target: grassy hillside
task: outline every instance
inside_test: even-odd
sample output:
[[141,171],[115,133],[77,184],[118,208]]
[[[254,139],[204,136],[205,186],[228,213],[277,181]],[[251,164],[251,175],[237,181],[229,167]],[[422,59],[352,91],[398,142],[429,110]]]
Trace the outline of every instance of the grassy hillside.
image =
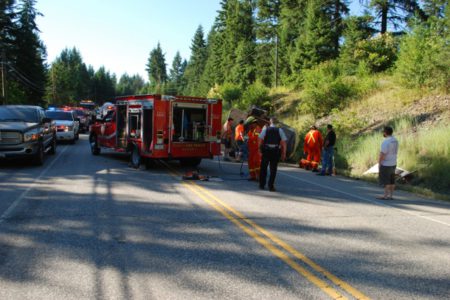
[[[277,114],[281,115],[284,122],[297,129],[301,138],[312,124],[318,125],[324,133],[325,124],[332,123],[336,129],[338,140],[336,159],[336,166],[339,172],[354,177],[362,177],[362,173],[376,163],[380,145],[383,138],[381,132],[384,125],[391,125],[394,129],[394,135],[398,137],[400,144],[399,161],[397,165],[410,171],[416,171],[415,176],[409,187],[424,192],[429,192],[450,195],[450,94],[402,88],[390,76],[381,76],[370,83],[371,88],[341,109],[335,109],[326,117],[316,118],[310,114],[300,113],[299,108],[302,104],[303,93],[290,91],[285,89],[271,90],[271,96],[274,101]],[[301,156],[302,145],[300,142],[295,160]]]

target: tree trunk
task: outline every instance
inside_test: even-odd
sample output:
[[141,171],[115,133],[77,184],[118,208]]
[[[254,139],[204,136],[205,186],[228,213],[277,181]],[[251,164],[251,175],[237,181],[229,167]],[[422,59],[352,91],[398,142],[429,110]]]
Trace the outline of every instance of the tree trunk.
[[386,2],[382,7],[381,10],[381,34],[383,34],[387,32],[388,13],[388,11],[389,5],[387,1]]

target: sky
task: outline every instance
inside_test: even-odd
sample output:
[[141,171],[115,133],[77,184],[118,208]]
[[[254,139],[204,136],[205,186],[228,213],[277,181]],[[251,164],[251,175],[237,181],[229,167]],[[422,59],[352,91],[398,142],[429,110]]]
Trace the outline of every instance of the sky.
[[145,70],[150,51],[160,42],[166,58],[168,70],[176,53],[178,50],[183,58],[189,59],[191,41],[198,26],[203,25],[205,32],[205,36],[213,24],[220,1],[212,0],[77,0],[38,0],[36,8],[44,15],[37,20],[41,38],[47,47],[48,60],[49,64],[67,47],[76,47],[81,53],[85,63],[97,69],[102,66],[119,77],[126,72],[130,75],[138,73],[147,81],[148,76]]
[[197,27],[202,24],[206,36],[213,23],[220,5],[220,0],[38,0],[36,7],[43,15],[36,20],[41,33],[41,37],[47,48],[47,59],[49,63],[53,62],[63,49],[75,47],[81,52],[84,62],[88,65],[92,65],[96,70],[102,66],[119,77],[126,72],[130,75],[139,74],[147,81],[148,76],[145,70],[150,51],[160,42],[162,48],[165,54],[166,62],[169,70],[174,56],[178,50],[183,58],[189,59],[191,42]]

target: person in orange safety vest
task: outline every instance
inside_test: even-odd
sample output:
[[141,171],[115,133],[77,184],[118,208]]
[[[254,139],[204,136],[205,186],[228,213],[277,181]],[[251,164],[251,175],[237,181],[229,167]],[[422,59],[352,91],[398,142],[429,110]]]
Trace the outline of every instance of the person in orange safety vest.
[[249,180],[252,181],[257,181],[259,180],[261,160],[261,154],[259,150],[259,146],[258,139],[261,132],[261,127],[257,124],[257,120],[252,116],[249,116],[245,122],[248,127],[248,141],[247,141],[249,156],[248,156]]
[[313,171],[317,171],[321,157],[321,152],[323,144],[323,138],[321,134],[317,129],[317,127],[313,125],[310,130],[306,135],[304,141],[304,153],[308,157],[305,159],[301,159],[299,163],[301,167],[303,166],[307,169],[311,168]]

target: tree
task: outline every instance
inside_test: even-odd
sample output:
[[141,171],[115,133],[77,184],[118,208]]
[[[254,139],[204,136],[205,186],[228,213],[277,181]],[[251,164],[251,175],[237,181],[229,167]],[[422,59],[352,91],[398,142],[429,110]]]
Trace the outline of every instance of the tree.
[[116,95],[119,96],[132,95],[139,94],[142,88],[144,87],[145,83],[143,78],[138,74],[131,76],[125,73],[120,78],[118,83],[116,87]]
[[256,46],[256,78],[262,82],[267,86],[276,85],[278,78],[278,35],[281,7],[281,0],[259,0],[257,3],[258,14],[256,20],[256,35],[258,42]]
[[204,39],[204,33],[201,24],[197,29],[194,36],[192,40],[191,51],[191,56],[186,68],[185,72],[184,77],[186,81],[186,85],[185,94],[190,95],[197,95],[206,94],[205,90],[203,94],[200,88],[200,79],[204,71],[207,57],[206,41]]
[[91,85],[91,76],[94,76],[88,70],[82,59],[80,52],[75,48],[70,49],[66,48],[60,54],[51,65],[48,75],[48,80],[46,92],[46,97],[51,103],[58,104],[65,104],[69,102],[76,102],[83,99],[87,99],[93,96],[90,92],[96,88]]
[[296,47],[296,43],[298,39],[303,25],[305,21],[306,15],[307,0],[285,0],[281,2],[280,9],[280,20],[279,33],[280,37],[279,52],[279,62],[280,72],[285,82],[293,73],[290,62],[292,55]]
[[418,0],[360,0],[360,2],[368,6],[370,9],[374,11],[376,21],[374,22],[380,26],[379,32],[383,34],[387,32],[389,23],[395,30],[400,29],[404,22],[410,18],[415,15],[419,16],[424,21],[427,17],[423,10],[421,9]]
[[45,63],[46,55],[46,49],[39,37],[39,30],[36,23],[36,16],[42,15],[34,8],[36,0],[23,0],[18,7],[18,18],[15,30],[14,56],[13,67],[11,64],[11,74],[21,86],[24,93],[25,98],[23,99],[25,103],[34,104],[42,104],[43,98],[45,92],[46,76],[47,76]]
[[116,93],[116,79],[115,75],[106,70],[104,66],[102,66],[96,71],[93,79],[94,91],[92,98],[95,102],[99,103],[103,103],[111,100],[115,97]]
[[308,2],[306,13],[306,18],[304,24],[301,28],[295,44],[295,50],[291,55],[291,68],[293,73],[297,73],[304,68],[310,68],[324,61],[337,57],[338,53],[335,42],[337,33],[332,30],[333,26],[334,12],[331,6],[335,2],[331,0],[318,0]]
[[345,20],[345,28],[343,32],[343,38],[344,42],[341,48],[340,55],[339,59],[343,68],[347,74],[354,74],[360,62],[358,55],[359,45],[361,41],[369,39],[376,31],[370,25],[372,21],[372,17],[369,14],[364,16],[351,16]]
[[[240,69],[245,73],[250,74],[254,68],[254,61],[255,51],[254,47],[255,41],[255,21],[253,15],[253,4],[251,0],[244,0],[240,1],[236,0],[228,0],[226,26],[224,33],[224,42],[223,46],[224,50],[222,58],[224,62],[223,69],[225,73],[225,81],[237,83],[232,80],[236,80],[236,69]],[[243,87],[253,82],[240,82],[239,84]],[[240,54],[245,56],[238,57],[238,50]]]
[[165,57],[159,42],[156,47],[150,53],[150,57],[149,57],[146,70],[147,70],[149,77],[151,88],[154,92],[161,92],[168,79],[166,67]]

